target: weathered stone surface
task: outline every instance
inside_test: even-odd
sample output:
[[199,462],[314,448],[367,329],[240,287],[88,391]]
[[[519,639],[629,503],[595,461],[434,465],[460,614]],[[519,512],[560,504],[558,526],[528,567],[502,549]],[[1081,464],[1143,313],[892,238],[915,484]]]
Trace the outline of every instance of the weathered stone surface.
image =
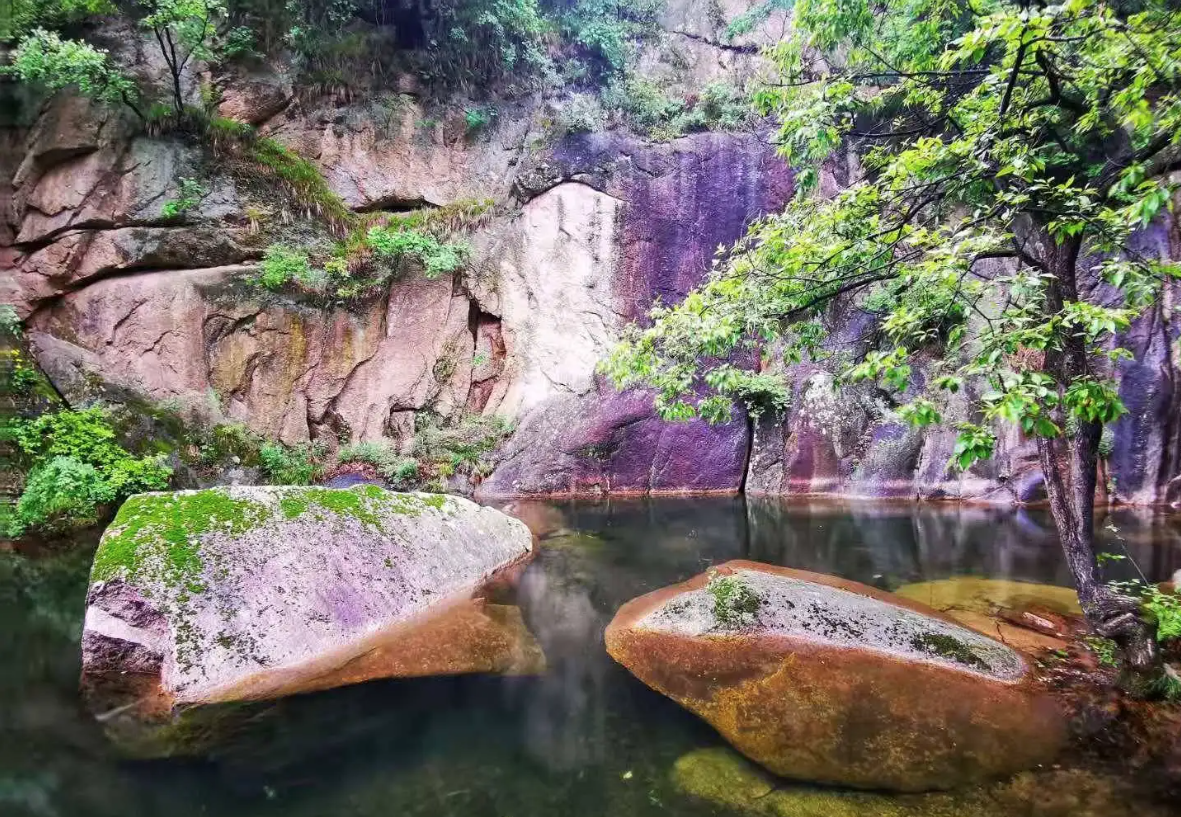
[[1035,766],[1053,758],[1065,740],[1066,722],[1055,704],[1030,687],[1030,668],[1018,653],[923,606],[851,581],[737,560],[717,569],[746,585],[760,600],[751,622],[730,628],[716,617],[706,574],[633,600],[620,609],[605,635],[608,652],[642,681],[704,718],[742,753],[779,775],[815,782],[908,791],[950,788]]
[[182,228],[150,227],[134,227],[105,230],[88,230],[66,233],[55,242],[24,257],[13,272],[13,284],[20,302],[30,304],[81,286],[93,278],[134,270],[160,271],[215,267],[240,263],[261,256],[261,248],[248,246],[249,238],[244,231],[219,226]]
[[290,76],[281,66],[267,64],[251,70],[239,70],[221,79],[221,94],[217,109],[220,116],[253,125],[258,126],[280,113],[291,102],[295,93]]
[[31,335],[39,361],[60,391],[74,403],[93,399],[96,382],[156,403],[165,402],[193,417],[211,422],[229,419],[245,423],[262,434],[294,443],[331,431],[346,440],[373,439],[395,434],[394,415],[432,405],[444,413],[463,408],[467,398],[474,341],[469,325],[470,304],[449,278],[429,280],[416,276],[392,287],[388,296],[353,312],[274,302],[242,284],[253,268],[233,267],[126,275],[102,280],[68,295],[30,320]]
[[178,716],[193,706],[266,699],[377,678],[446,673],[536,670],[542,659],[515,612],[471,601],[471,594],[494,573],[530,555],[532,538],[523,523],[462,499],[437,495],[391,493],[371,485],[347,489],[239,487],[134,496],[122,508],[94,554],[83,639],[83,688],[91,708],[134,752],[170,752]]
[[666,423],[653,414],[651,394],[643,392],[618,393],[603,383],[597,392],[549,400],[505,446],[495,472],[477,489],[480,496],[571,495],[594,493],[730,493],[739,489],[746,463],[749,433],[742,419],[720,426],[711,426],[704,422]]
[[573,182],[558,185],[525,204],[518,215],[485,238],[480,247],[481,261],[467,283],[481,309],[500,318],[507,365],[502,393],[492,395],[489,406],[508,416],[517,417],[556,395],[585,394],[594,386],[594,368],[605,350],[618,338],[623,322],[618,312],[616,275],[621,262],[619,233],[626,203],[586,185]]
[[[643,317],[654,301],[675,302],[704,278],[717,247],[740,238],[749,220],[780,206],[792,193],[792,174],[755,135],[700,134],[659,146],[608,133],[566,139],[543,166],[528,168],[518,178],[518,194],[531,200],[526,209],[560,191],[571,190],[555,203],[563,205],[568,196],[604,196],[617,203],[614,250],[609,245],[594,256],[598,275],[581,279],[595,284],[587,306],[574,312],[557,313],[552,357],[563,360],[564,381],[575,388],[532,388],[525,393],[552,395],[544,402],[525,399],[518,431],[491,477],[479,487],[485,496],[618,491],[626,492],[737,491],[743,483],[749,436],[744,419],[716,429],[703,423],[671,424],[656,419],[649,395],[637,392],[621,394],[594,376],[594,363],[608,352],[623,324]],[[568,253],[532,271],[530,280],[572,267]],[[559,344],[572,338],[579,353],[564,358]],[[512,338],[515,321],[505,312],[505,335]],[[604,331],[590,334],[576,326],[587,323]],[[529,382],[544,384],[546,369],[539,366],[540,375]],[[509,384],[514,352],[510,342]]]

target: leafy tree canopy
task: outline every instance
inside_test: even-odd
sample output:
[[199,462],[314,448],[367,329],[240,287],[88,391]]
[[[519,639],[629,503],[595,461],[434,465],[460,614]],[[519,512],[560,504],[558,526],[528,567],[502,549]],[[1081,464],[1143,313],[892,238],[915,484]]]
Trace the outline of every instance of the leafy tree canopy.
[[[1165,0],[876,0],[800,0],[794,7],[794,31],[772,51],[780,77],[756,96],[762,111],[779,117],[778,149],[797,170],[800,193],[783,212],[762,220],[719,262],[708,281],[676,306],[657,306],[649,328],[633,327],[603,367],[619,386],[655,386],[657,408],[665,417],[727,420],[735,400],[753,410],[784,407],[787,397],[771,351],[788,363],[824,353],[824,309],[837,297],[878,313],[881,342],[865,355],[840,364],[840,382],[875,380],[897,395],[900,416],[919,426],[940,422],[953,393],[973,409],[960,423],[953,464],[964,468],[993,453],[995,421],[1011,421],[1037,440],[1048,498],[1087,614],[1100,631],[1114,634],[1145,663],[1152,658],[1133,606],[1100,585],[1093,550],[1093,498],[1100,431],[1124,412],[1112,375],[1114,362],[1130,356],[1118,336],[1148,307],[1179,266],[1139,249],[1134,237],[1171,207],[1175,186],[1168,175],[1181,167],[1181,11]],[[845,144],[859,157],[862,171],[843,190],[824,197],[816,191],[824,163]],[[917,352],[937,361],[921,384],[912,382],[912,361]],[[734,364],[755,352],[764,357],[763,372],[751,372]]]
[[[1179,160],[1181,15],[1160,2],[1147,2],[1135,13],[1094,0],[1049,6],[922,0],[889,3],[882,12],[865,0],[805,0],[796,6],[796,35],[774,50],[783,81],[758,94],[764,112],[778,114],[780,151],[797,169],[801,193],[786,210],[757,224],[704,285],[676,307],[657,307],[650,329],[633,329],[606,366],[620,385],[651,384],[659,389],[657,405],[665,416],[725,419],[736,397],[757,409],[762,376],[737,370],[729,360],[736,351],[779,344],[789,362],[817,352],[824,338],[821,311],[837,295],[878,288],[886,347],[844,371],[847,379],[879,378],[900,393],[910,386],[909,357],[939,343],[946,361],[935,391],[956,392],[977,375],[992,387],[981,399],[984,418],[1015,420],[1028,432],[1051,437],[1063,432],[1063,419],[1108,422],[1124,411],[1101,365],[1088,365],[1082,379],[1060,384],[1018,352],[1059,350],[1065,336],[1085,340],[1087,353],[1108,360],[1129,354],[1109,343],[1153,298],[1177,265],[1141,254],[1130,245],[1133,234],[1170,206],[1173,185],[1165,175]],[[864,146],[865,177],[829,199],[810,195],[829,156],[848,137]],[[1058,256],[1066,253],[1110,286],[1094,294],[1050,292]],[[931,404],[917,401],[903,412],[920,425],[941,419]],[[961,461],[963,467],[989,451],[989,442]],[[1007,265],[983,265],[984,259],[1011,259]],[[965,331],[974,319],[981,331]]]

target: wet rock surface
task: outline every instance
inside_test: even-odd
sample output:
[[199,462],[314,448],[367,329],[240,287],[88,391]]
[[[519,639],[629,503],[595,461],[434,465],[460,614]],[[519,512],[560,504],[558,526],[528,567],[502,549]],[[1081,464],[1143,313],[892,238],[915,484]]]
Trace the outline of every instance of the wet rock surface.
[[1032,688],[1031,668],[1019,654],[923,606],[853,582],[739,560],[719,567],[717,574],[742,584],[759,602],[750,617],[738,626],[720,616],[707,574],[636,599],[623,606],[605,634],[609,653],[642,681],[704,718],[740,751],[776,774],[811,782],[910,791],[951,788],[1051,761],[1066,740],[1066,722],[1054,702]]
[[544,659],[514,608],[472,601],[472,595],[492,574],[529,556],[532,545],[528,529],[516,520],[458,498],[426,494],[396,494],[370,485],[347,489],[238,487],[136,496],[127,501],[99,544],[91,574],[83,638],[83,690],[89,706],[113,736],[136,755],[183,752],[193,729],[183,716],[191,707],[266,699],[380,678],[475,672],[528,673],[544,666]]

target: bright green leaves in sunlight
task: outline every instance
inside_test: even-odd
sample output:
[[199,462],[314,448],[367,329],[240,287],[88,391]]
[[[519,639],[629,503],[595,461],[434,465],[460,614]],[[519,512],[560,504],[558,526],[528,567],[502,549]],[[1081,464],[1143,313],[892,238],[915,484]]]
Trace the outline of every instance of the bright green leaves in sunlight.
[[[950,422],[959,429],[952,465],[963,469],[993,453],[996,423],[1013,424],[1032,437],[1073,436],[1082,425],[1113,423],[1125,412],[1114,383],[1115,365],[1131,355],[1118,341],[1180,267],[1134,237],[1171,210],[1177,188],[1169,175],[1181,169],[1181,9],[1163,0],[1118,3],[1090,0],[1038,5],[999,0],[798,0],[790,34],[770,51],[779,75],[755,94],[756,108],[777,118],[779,151],[797,170],[797,195],[782,212],[761,219],[736,245],[721,251],[708,281],[677,306],[657,305],[647,328],[631,327],[602,369],[620,386],[654,386],[657,407],[666,418],[729,419],[726,403],[765,399],[762,410],[784,410],[787,391],[770,387],[800,361],[829,360],[837,383],[877,382],[899,418],[918,427]],[[840,348],[824,331],[852,309],[872,316],[876,330],[862,348]],[[840,190],[817,194],[827,173],[841,180]]]
[[960,469],[966,469],[979,460],[989,459],[992,455],[995,447],[996,437],[991,431],[980,426],[968,423],[958,425],[958,432],[952,455],[952,463]]
[[135,98],[136,90],[132,81],[122,74],[105,51],[81,41],[60,38],[58,34],[44,29],[36,29],[23,39],[12,56],[11,63],[5,70],[24,81],[42,86],[51,92],[74,86],[82,96],[104,102],[117,102]]

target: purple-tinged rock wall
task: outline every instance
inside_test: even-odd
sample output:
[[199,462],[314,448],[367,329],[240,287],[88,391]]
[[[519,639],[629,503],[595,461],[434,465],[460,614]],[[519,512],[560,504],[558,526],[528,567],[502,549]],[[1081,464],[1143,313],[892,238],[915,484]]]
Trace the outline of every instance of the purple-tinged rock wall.
[[[612,280],[615,311],[623,321],[642,320],[654,301],[675,302],[704,280],[718,248],[739,239],[752,220],[782,207],[792,193],[792,174],[759,135],[707,133],[656,145],[607,133],[571,138],[557,148],[549,161],[521,174],[516,187],[519,196],[528,200],[563,182],[576,180],[625,202],[618,249]],[[743,484],[750,436],[745,419],[715,428],[700,422],[673,424],[658,420],[651,407],[651,395],[640,393],[619,394],[607,383],[598,379],[588,393],[559,395],[525,416],[491,477],[479,488],[482,496],[596,492],[737,492]]]

